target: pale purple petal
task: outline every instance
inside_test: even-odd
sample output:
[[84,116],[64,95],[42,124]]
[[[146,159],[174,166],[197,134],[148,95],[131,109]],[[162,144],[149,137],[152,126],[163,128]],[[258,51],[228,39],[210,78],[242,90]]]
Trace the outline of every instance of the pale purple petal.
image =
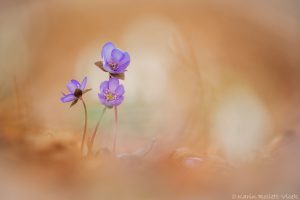
[[63,103],[72,101],[76,99],[76,98],[73,94],[69,94],[67,95],[62,97],[61,100]]
[[116,106],[120,105],[123,101],[124,100],[124,96],[119,96],[115,101],[114,99],[113,105]]
[[98,96],[101,103],[106,106],[111,107],[113,106],[112,102],[107,101],[104,95],[100,93],[99,92]]
[[125,92],[124,86],[123,85],[119,85],[116,90],[115,92],[118,96],[122,96]]
[[111,107],[115,106],[114,105],[113,101],[107,101],[106,104],[106,106]]
[[112,70],[108,64],[104,64],[103,67],[107,72],[114,74],[115,72],[116,71]]
[[105,96],[101,93],[98,93],[98,96],[101,103],[104,103],[106,100]]
[[67,86],[67,87],[70,92],[70,93],[74,93],[77,88],[77,87],[72,81],[68,83]]
[[71,82],[77,87],[75,88],[80,88],[80,83],[76,80],[72,79]]
[[112,61],[116,62],[117,63],[118,63],[122,60],[124,56],[124,52],[121,50],[116,48],[112,50],[111,55]]
[[119,80],[116,78],[110,78],[109,81],[109,89],[111,92],[115,92],[115,91],[119,85]]
[[130,57],[129,53],[125,52],[123,58],[119,61],[119,65],[122,65],[126,63],[130,62]]
[[112,42],[108,42],[106,43],[105,43],[102,49],[101,56],[104,62],[108,61],[107,60],[111,58],[111,54],[113,50],[114,48],[115,50],[115,47],[113,43]]
[[130,63],[130,57],[128,53],[126,51],[121,61],[119,61],[118,68],[118,72],[124,72],[124,71],[128,66]]
[[119,65],[118,70],[117,68],[118,73],[124,73],[127,67],[129,66],[130,62],[129,60],[128,62],[121,65]]
[[80,86],[80,89],[83,91],[85,89],[87,82],[87,77],[85,77],[82,82]]
[[100,88],[100,92],[102,93],[106,91],[107,89],[108,91],[109,83],[108,81],[105,81],[101,83]]

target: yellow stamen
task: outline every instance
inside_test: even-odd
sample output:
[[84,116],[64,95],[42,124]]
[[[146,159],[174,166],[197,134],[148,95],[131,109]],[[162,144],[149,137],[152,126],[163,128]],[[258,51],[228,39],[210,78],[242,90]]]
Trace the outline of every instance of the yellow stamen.
[[107,100],[110,101],[115,99],[115,95],[111,93],[108,93],[105,95]]

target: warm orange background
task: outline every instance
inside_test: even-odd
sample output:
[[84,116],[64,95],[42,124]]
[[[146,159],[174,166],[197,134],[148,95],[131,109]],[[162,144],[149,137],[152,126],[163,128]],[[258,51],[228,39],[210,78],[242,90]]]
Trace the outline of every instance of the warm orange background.
[[[120,124],[118,144],[118,152],[132,152],[149,144],[152,140],[156,140],[155,148],[149,155],[149,160],[156,161],[177,152],[191,152],[196,155],[218,156],[235,166],[248,166],[262,159],[273,157],[273,151],[283,145],[284,152],[279,171],[271,172],[269,177],[289,171],[287,181],[282,177],[278,178],[283,183],[272,187],[269,191],[276,192],[278,187],[283,192],[295,191],[299,182],[298,171],[293,171],[300,163],[297,157],[299,151],[300,67],[300,3],[296,1],[158,1],[70,1],[66,0],[44,1],[27,0],[29,1],[0,1],[0,133],[5,155],[21,156],[11,149],[26,142],[42,145],[53,140],[79,143],[82,129],[83,112],[80,104],[69,110],[69,105],[60,103],[61,91],[66,91],[66,83],[73,78],[81,80],[88,75],[88,86],[94,90],[86,95],[89,115],[89,130],[92,130],[102,107],[96,98],[100,82],[106,79],[106,75],[93,64],[100,59],[101,46],[107,41],[111,41],[131,54],[131,61],[124,83],[126,90],[125,100],[120,109]],[[113,123],[113,113],[108,111],[103,122],[101,137],[96,140],[97,147],[111,147],[111,134]],[[257,172],[256,168],[246,173],[247,179]],[[259,180],[253,180],[255,187],[260,188]]]

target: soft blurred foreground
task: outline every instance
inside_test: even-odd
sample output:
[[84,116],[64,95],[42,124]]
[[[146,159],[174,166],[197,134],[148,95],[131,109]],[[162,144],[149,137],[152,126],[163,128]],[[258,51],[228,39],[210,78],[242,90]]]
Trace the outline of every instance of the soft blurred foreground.
[[[135,1],[72,1],[66,0],[42,1],[31,0],[27,1],[0,1],[0,64],[1,68],[0,93],[0,200],[42,200],[145,199],[177,199],[182,200],[217,199],[299,199],[300,172],[300,132],[300,2],[291,0],[285,1],[180,1],[151,2]],[[93,64],[100,59],[101,46],[107,41],[111,41],[131,54],[131,63],[123,83],[126,89],[125,101],[119,108],[120,116],[116,157],[111,153],[113,124],[113,113],[110,109],[105,115],[96,139],[96,156],[84,158],[80,157],[80,143],[83,125],[83,109],[79,104],[71,108],[59,100],[67,82],[73,78],[81,80],[88,75],[88,87],[94,89],[85,96],[88,107],[88,134],[92,132],[102,108],[97,98],[100,82],[108,77]]]

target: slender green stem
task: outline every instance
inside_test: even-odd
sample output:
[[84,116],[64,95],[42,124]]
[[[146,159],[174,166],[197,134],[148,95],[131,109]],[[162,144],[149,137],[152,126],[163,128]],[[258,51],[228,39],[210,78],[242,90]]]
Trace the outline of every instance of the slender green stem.
[[81,154],[83,154],[83,151],[85,142],[87,127],[87,110],[85,102],[82,97],[81,99],[80,97],[81,102],[82,101],[85,113],[85,121],[83,133],[81,145]]
[[114,129],[113,144],[113,152],[116,153],[116,145],[117,139],[118,123],[118,113],[117,106],[114,106],[114,119],[115,117],[114,122]]
[[99,119],[96,125],[90,141],[89,146],[89,154],[92,153],[92,150],[94,142],[97,132],[98,129],[103,117],[106,110],[106,107],[104,107],[102,111]]

